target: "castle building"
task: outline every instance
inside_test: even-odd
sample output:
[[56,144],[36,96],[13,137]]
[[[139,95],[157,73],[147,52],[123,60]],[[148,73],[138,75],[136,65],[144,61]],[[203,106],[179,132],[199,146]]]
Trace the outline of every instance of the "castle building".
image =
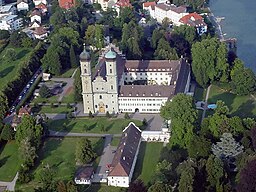
[[173,96],[178,93],[187,93],[190,85],[190,65],[182,58],[178,60],[126,60],[125,56],[116,47],[108,46],[100,57],[93,74],[92,74],[90,53],[85,50],[80,54],[82,89],[83,102],[84,108],[84,113],[88,114],[89,112],[103,114],[107,112],[112,113],[131,112],[152,113],[159,113],[162,105],[164,105],[167,100],[172,99]]

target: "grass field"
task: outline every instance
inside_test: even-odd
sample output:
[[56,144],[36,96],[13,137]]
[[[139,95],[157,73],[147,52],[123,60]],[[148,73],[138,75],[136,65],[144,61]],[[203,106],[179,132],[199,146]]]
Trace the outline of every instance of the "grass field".
[[88,186],[80,187],[82,188],[78,191],[85,192],[83,191],[90,192],[120,192],[124,191],[123,188],[117,187],[113,187],[102,184],[101,185],[99,184],[94,184],[89,187]]
[[254,96],[249,95],[243,96],[239,96],[232,93],[227,92],[224,90],[215,85],[212,85],[209,96],[208,103],[216,103],[217,100],[221,100],[225,102],[225,104],[229,107],[231,115],[233,116],[236,115],[242,117],[255,117],[256,115],[256,98],[254,98]]
[[[26,60],[27,57],[25,56],[28,56],[31,50],[32,49],[24,48],[15,48],[8,46],[0,53],[0,90],[9,82],[16,77],[18,71],[20,67],[24,60]],[[17,57],[18,58],[14,61],[10,61],[4,57],[7,49],[9,48],[13,48],[15,50]]]
[[160,157],[161,150],[163,147],[163,143],[150,143],[142,142],[141,144],[139,153],[135,168],[135,171],[133,176],[133,180],[140,178],[145,184],[146,186],[150,181],[152,176],[153,176],[155,169]]
[[[49,121],[48,125],[50,130],[61,131],[65,131],[79,133],[86,133],[84,125],[86,124],[89,128],[90,129],[86,132],[89,133],[105,133],[101,131],[101,125],[105,125],[104,126],[106,130],[105,132],[111,134],[116,134],[121,133],[124,128],[132,121],[138,126],[142,126],[142,122],[138,120],[126,119],[109,119],[104,117],[100,117],[96,118],[97,117],[93,118],[87,118],[67,119],[63,119],[59,120]],[[67,127],[63,128],[63,123],[66,123]]]
[[[38,184],[38,174],[43,165],[49,164],[55,170],[55,174],[54,179],[57,180],[72,180],[74,176],[76,170],[75,153],[75,148],[78,138],[74,138],[54,139],[52,138],[45,141],[43,146],[39,152],[39,158],[37,163],[33,172],[34,176],[34,180],[26,184],[22,185],[18,185],[17,188],[23,191],[32,191]],[[103,145],[104,140],[100,138],[87,138],[92,141],[92,145],[97,154],[100,155],[102,151]]]
[[74,90],[73,88],[69,94],[64,96],[62,99],[62,103],[74,103],[75,102],[74,97]]
[[111,142],[111,146],[118,146],[118,145],[120,142],[120,138],[113,138]]
[[66,78],[70,78],[74,72],[76,68],[72,68],[70,69],[69,69],[59,76],[55,76],[57,77]]
[[0,181],[12,181],[17,172],[20,165],[20,161],[18,155],[18,147],[15,141],[10,141],[12,142],[9,142],[0,149],[3,152],[0,152]]
[[40,112],[43,113],[67,113],[74,110],[74,108],[67,108],[67,106],[56,106],[52,108],[51,106],[40,106]]
[[57,95],[53,95],[55,96],[52,96],[48,98],[43,98],[39,96],[40,97],[35,98],[30,102],[32,103],[44,103],[42,102],[49,103],[58,103],[58,97],[60,96]]

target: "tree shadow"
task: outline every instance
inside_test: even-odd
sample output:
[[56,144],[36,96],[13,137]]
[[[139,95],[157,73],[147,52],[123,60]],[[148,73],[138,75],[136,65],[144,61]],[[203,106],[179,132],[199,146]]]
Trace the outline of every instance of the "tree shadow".
[[87,131],[93,130],[91,129],[96,128],[97,124],[97,122],[94,123],[89,126],[89,130]]
[[5,158],[0,159],[0,167],[4,165],[10,157],[10,155],[8,156],[3,157]]
[[17,60],[22,58],[31,51],[28,51],[30,50],[24,49],[20,51],[17,55]]
[[105,131],[107,132],[113,127],[114,123],[109,124],[107,127],[106,125]]
[[96,156],[101,156],[104,148],[104,139],[102,138],[98,140],[93,146],[93,151],[96,151],[94,152],[98,155]]
[[12,72],[12,71],[14,68],[14,66],[10,66],[4,69],[5,70],[0,71],[0,78],[2,78],[6,76],[11,72]]
[[253,112],[254,108],[255,110],[256,105],[254,101],[252,100],[248,100],[248,101],[240,105],[238,109],[230,115],[233,116],[238,116],[242,118],[249,117],[255,118],[255,114]]

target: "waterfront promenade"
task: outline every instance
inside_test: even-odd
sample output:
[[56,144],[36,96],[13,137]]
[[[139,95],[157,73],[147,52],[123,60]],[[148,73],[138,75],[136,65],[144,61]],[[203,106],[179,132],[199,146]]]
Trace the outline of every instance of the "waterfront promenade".
[[208,6],[209,14],[208,16],[211,22],[215,27],[215,30],[218,35],[219,39],[222,41],[224,41],[225,40],[222,30],[220,23],[221,22],[218,22],[216,18],[210,8]]

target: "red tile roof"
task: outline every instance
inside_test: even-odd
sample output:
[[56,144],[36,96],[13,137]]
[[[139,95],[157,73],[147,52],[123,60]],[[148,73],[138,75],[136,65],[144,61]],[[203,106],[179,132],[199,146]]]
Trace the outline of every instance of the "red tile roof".
[[26,106],[19,109],[18,117],[19,116],[26,115],[30,115],[31,111],[31,108],[28,106]]
[[191,13],[187,15],[186,15],[179,20],[181,23],[191,26],[196,27],[204,25],[206,25],[204,21],[203,20],[202,16],[196,13]]
[[47,6],[45,4],[41,3],[36,6],[35,7],[35,8],[40,9],[46,9],[47,11]]
[[143,3],[143,7],[155,6],[156,4],[156,2],[154,1],[152,2],[145,2]]
[[36,27],[34,31],[34,34],[38,35],[42,35],[47,33],[47,32],[44,27],[40,26],[41,27]]
[[180,14],[181,13],[186,13],[186,8],[185,6],[181,6],[177,7],[175,5],[171,5],[164,3],[159,3],[161,4],[157,4],[156,7],[165,11],[169,11],[170,10],[172,11]]
[[129,0],[119,0],[116,4],[116,6],[123,7],[132,7],[132,6]]
[[66,9],[70,9],[70,8],[75,6],[75,0],[59,0],[59,6],[62,8]]
[[35,16],[35,15],[42,16],[41,10],[40,12],[38,9],[34,9],[30,15],[30,17]]

